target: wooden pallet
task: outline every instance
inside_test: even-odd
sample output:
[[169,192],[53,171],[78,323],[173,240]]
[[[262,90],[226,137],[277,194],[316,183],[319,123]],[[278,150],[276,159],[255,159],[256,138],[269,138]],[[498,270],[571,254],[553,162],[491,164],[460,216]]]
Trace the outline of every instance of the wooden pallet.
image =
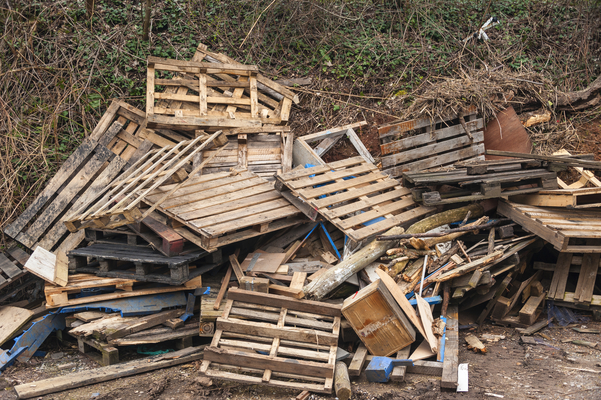
[[433,208],[419,206],[412,200],[410,190],[402,187],[396,180],[379,171],[373,164],[367,162],[361,157],[355,157],[320,166],[294,170],[288,173],[276,175],[276,187],[280,190],[290,189],[292,194],[316,210],[352,240],[358,242],[386,231],[392,227],[409,223],[434,212]]
[[65,213],[82,204],[101,190],[126,166],[128,160],[116,155],[111,149],[114,149],[132,160],[148,150],[153,144],[149,142],[143,143],[134,151],[125,151],[129,148],[127,143],[119,138],[118,134],[123,133],[123,126],[119,121],[115,121],[112,125],[103,132],[92,135],[84,141],[64,163],[42,192],[27,209],[12,223],[4,229],[6,234],[29,248],[40,246],[49,251],[54,251],[65,241],[70,242],[76,240],[75,235],[67,235],[66,229],[59,221]]
[[[46,308],[52,308],[85,304],[107,300],[156,294],[190,290],[200,286],[198,278],[191,280],[180,286],[156,287],[143,286],[134,288],[136,281],[132,279],[110,278],[101,278],[91,274],[78,274],[74,275],[70,275],[68,284],[64,287],[48,283],[45,284],[44,292],[46,300]],[[114,292],[101,294],[85,297],[78,298],[72,297],[86,290],[98,288],[114,289]]]
[[[251,172],[221,172],[192,178],[172,194],[169,199],[158,205],[157,210],[177,222],[175,230],[187,239],[193,241],[206,250],[212,251],[222,246],[281,229],[303,222],[305,218],[300,216],[301,212],[282,197],[280,193],[273,188],[273,184]],[[171,190],[168,185],[145,196],[144,203],[153,206],[166,190]]]
[[[258,67],[241,64],[224,55],[207,51],[207,47],[201,44],[190,62],[149,57],[148,62],[147,91],[147,113],[150,127],[188,129],[212,128],[259,127],[264,124],[279,124],[288,120],[292,102],[298,103],[298,98],[293,92],[258,73]],[[156,86],[168,88],[162,92],[156,92]],[[170,103],[154,103],[158,100],[169,101]],[[173,71],[180,74],[172,79]]]
[[601,227],[601,211],[589,209],[585,210],[572,210],[553,208],[546,208],[519,204],[507,201],[499,201],[497,212],[511,219],[522,226],[526,230],[535,234],[553,245],[558,251],[574,253],[601,253],[601,245],[587,243],[589,239],[601,238],[599,231]]
[[[243,133],[227,132],[225,133],[238,135],[230,140],[224,149],[210,162],[203,168],[203,173],[227,172],[233,169],[250,171],[268,180],[274,180],[273,175],[279,170],[287,172],[292,168],[292,143],[294,139],[289,127],[278,127],[279,131],[271,128],[268,133],[261,129],[245,129]],[[203,158],[207,158],[214,154],[215,150],[205,150],[199,158],[195,159],[195,163],[201,162]]]
[[211,378],[230,380],[250,384],[258,384],[323,393],[330,393],[332,389],[338,339],[340,328],[340,306],[310,301],[297,300],[281,296],[235,289],[230,289],[223,316],[217,319],[217,330],[209,347],[205,348],[204,357],[200,372]]
[[471,108],[465,115],[465,125],[470,132],[472,139],[468,135],[456,115],[444,119],[418,119],[402,122],[396,122],[382,126],[378,128],[382,158],[382,170],[392,176],[399,176],[404,172],[412,172],[449,165],[460,160],[475,159],[483,159],[484,150],[483,119],[476,117],[476,108]]
[[[347,137],[358,153],[361,156],[368,162],[375,164],[375,161],[354,130],[368,124],[365,120],[362,122],[336,127],[312,134],[298,137],[294,142],[293,155],[293,163],[295,166],[308,164],[317,165],[324,165],[325,163],[320,157],[339,142],[342,138]],[[319,142],[313,149],[310,144]]]
[[[561,252],[555,265],[552,281],[547,296],[548,300],[554,300],[559,304],[570,307],[585,308],[589,306],[601,307],[601,292],[596,292],[595,284],[597,279],[597,275],[601,270],[599,266],[601,259],[601,254],[595,253],[576,254],[568,252]],[[568,279],[570,273],[578,275],[577,283],[574,291],[566,291]],[[570,272],[577,268],[577,272]],[[601,244],[597,239],[597,244]]]
[[91,226],[109,229],[142,221],[152,213],[156,207],[172,193],[168,192],[155,201],[155,206],[142,212],[139,207],[143,197],[161,186],[170,182],[178,182],[173,189],[174,191],[183,184],[189,177],[197,174],[210,160],[209,158],[192,169],[190,165],[194,156],[206,148],[218,143],[223,146],[227,141],[224,135],[219,131],[207,138],[200,136],[192,140],[181,142],[175,145],[149,151],[143,155],[132,165],[116,179],[109,184],[105,184],[105,188],[79,207],[74,209],[64,220],[65,225],[72,232]]
[[597,208],[601,207],[601,187],[589,188],[547,190],[542,190],[535,194],[515,196],[509,200],[523,204],[545,207],[558,207],[574,209],[578,209]]
[[28,273],[22,268],[30,256],[17,246],[9,248],[5,253],[0,253],[0,290],[26,275]]
[[[522,169],[510,170],[504,169],[503,172],[495,172],[494,166],[490,166],[480,163],[482,169],[468,168],[460,168],[444,172],[433,172],[403,173],[403,186],[411,188],[416,201],[423,201],[424,205],[430,206],[472,201],[477,201],[489,198],[504,197],[538,192],[544,189],[557,189],[557,177],[556,172],[551,172],[545,169]],[[441,193],[430,188],[434,187],[438,188],[444,186],[450,186],[457,189]],[[488,169],[492,172],[471,174],[472,171],[480,172]]]
[[155,282],[176,285],[180,285],[189,280],[198,276],[213,265],[205,265],[201,268],[192,268],[199,260],[207,255],[206,251],[200,250],[184,255],[168,257],[149,247],[145,248],[136,246],[113,244],[96,243],[92,245],[68,251],[69,273],[91,273],[101,277],[109,277],[125,279],[133,279],[144,282]]

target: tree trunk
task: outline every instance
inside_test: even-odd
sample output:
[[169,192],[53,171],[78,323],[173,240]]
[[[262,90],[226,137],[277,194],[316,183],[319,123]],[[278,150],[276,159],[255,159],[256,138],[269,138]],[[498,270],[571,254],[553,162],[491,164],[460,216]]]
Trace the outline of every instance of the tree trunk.
[[151,1],[153,0],[146,0],[145,12],[143,28],[143,40],[147,41],[149,38],[150,21],[151,15]]
[[[377,241],[374,239],[369,244],[325,272],[317,279],[307,285],[303,289],[306,297],[314,298],[318,300],[321,299],[344,282],[353,275],[383,255],[386,251],[395,245],[395,241],[383,242]],[[399,234],[405,231],[400,227],[394,227],[385,233],[389,235]]]

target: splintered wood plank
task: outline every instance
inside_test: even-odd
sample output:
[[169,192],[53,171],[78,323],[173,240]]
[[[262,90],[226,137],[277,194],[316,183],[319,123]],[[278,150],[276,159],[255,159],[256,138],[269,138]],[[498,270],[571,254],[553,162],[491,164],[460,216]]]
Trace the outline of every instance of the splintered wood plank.
[[98,368],[92,370],[79,372],[65,376],[60,376],[21,385],[15,386],[15,390],[21,399],[26,399],[69,390],[76,388],[117,379],[159,369],[166,368],[176,365],[188,363],[202,358],[203,354],[202,352],[203,346],[184,349],[178,351],[119,364]]
[[32,311],[17,307],[5,306],[0,306],[0,345],[2,345],[17,333],[22,326],[33,316],[34,312]]
[[563,299],[566,287],[571,264],[573,256],[573,253],[566,253],[560,252],[558,258],[556,266],[548,294],[549,299]]
[[443,363],[443,368],[441,382],[441,387],[443,388],[456,389],[458,380],[458,363],[459,343],[458,330],[459,326],[458,321],[458,308],[454,305],[450,305],[447,310],[447,314],[445,351]]
[[599,264],[601,258],[601,254],[596,253],[594,254],[584,254],[583,257],[581,269],[576,288],[574,297],[577,302],[586,303],[591,303]]

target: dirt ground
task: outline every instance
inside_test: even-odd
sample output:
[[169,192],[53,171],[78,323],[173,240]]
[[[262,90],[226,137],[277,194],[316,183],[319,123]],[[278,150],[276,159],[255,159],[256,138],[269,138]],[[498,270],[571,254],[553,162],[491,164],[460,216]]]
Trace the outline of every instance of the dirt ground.
[[[575,332],[574,327],[601,329],[601,322],[589,322],[576,325],[547,327],[534,337],[541,344],[527,345],[520,343],[520,334],[513,328],[485,325],[482,332],[506,337],[494,343],[487,343],[487,354],[475,353],[468,349],[463,338],[470,330],[461,330],[459,362],[469,364],[469,393],[441,392],[439,378],[432,376],[408,374],[404,383],[371,384],[362,377],[353,380],[353,399],[363,400],[428,399],[491,399],[495,398],[516,399],[574,399],[591,400],[601,399],[601,348],[584,347],[567,342],[578,339],[595,343],[600,342],[601,335]],[[298,392],[268,387],[241,385],[234,382],[213,381],[213,386],[204,387],[198,374],[199,362],[196,362],[41,397],[39,399],[73,400],[95,399],[100,400],[164,399],[169,400],[206,399],[240,400],[245,399],[294,399]],[[0,400],[10,400],[18,398],[12,386],[98,367],[96,363],[77,351],[76,346],[49,339],[43,349],[49,351],[44,358],[32,358],[28,363],[17,363],[0,375]],[[334,399],[335,395],[327,396],[313,394],[311,400]],[[135,353],[123,352],[122,360],[127,360],[138,357]]]

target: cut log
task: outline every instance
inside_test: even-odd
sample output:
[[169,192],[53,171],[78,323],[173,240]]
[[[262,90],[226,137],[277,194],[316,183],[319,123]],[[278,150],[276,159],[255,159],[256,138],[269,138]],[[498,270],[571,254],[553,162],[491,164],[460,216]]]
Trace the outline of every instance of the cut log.
[[[426,218],[412,225],[407,229],[406,233],[424,233],[440,226],[454,222],[463,220],[469,211],[472,217],[481,217],[484,213],[483,207],[478,204],[470,204],[470,205],[436,214]],[[396,275],[405,268],[406,262],[396,263],[391,269],[390,275]],[[388,231],[385,235],[389,235]]]
[[[386,251],[394,246],[396,242],[382,242],[371,240],[373,241],[337,265],[329,269],[316,279],[304,287],[303,290],[306,298],[313,298],[320,300],[343,283],[353,275],[381,257]],[[401,234],[404,230],[400,227],[394,227],[385,233],[389,235]]]
[[342,361],[336,362],[335,373],[335,392],[338,399],[343,400],[348,400],[352,394],[350,380],[346,364]]

